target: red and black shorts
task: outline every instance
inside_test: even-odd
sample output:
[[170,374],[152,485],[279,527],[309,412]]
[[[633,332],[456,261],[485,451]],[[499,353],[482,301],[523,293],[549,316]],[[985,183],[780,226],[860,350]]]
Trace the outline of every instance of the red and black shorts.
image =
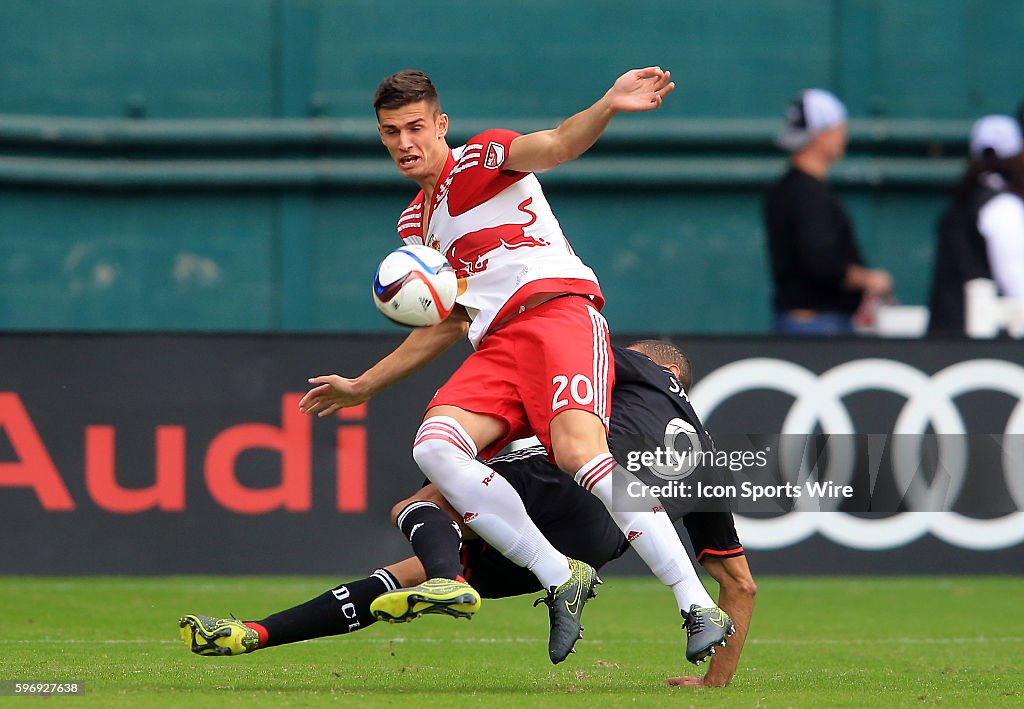
[[693,512],[683,516],[682,520],[692,545],[697,562],[703,563],[710,558],[725,558],[745,555],[739,539],[731,512]]

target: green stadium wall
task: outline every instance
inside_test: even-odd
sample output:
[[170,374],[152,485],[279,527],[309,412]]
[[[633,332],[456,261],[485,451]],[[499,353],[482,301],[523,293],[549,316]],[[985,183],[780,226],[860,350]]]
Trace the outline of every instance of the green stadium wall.
[[492,125],[524,131],[549,126],[594,100],[623,69],[655,63],[671,69],[679,88],[657,115],[621,116],[590,154],[541,178],[567,235],[601,277],[614,330],[726,333],[765,331],[769,325],[770,293],[760,214],[760,195],[785,164],[771,142],[784,106],[801,87],[822,86],[837,92],[850,107],[853,144],[834,178],[853,215],[867,260],[893,272],[901,302],[925,303],[931,265],[934,222],[960,169],[969,122],[984,113],[1011,113],[1024,96],[1013,72],[1024,37],[1024,5],[993,0],[752,0],[655,3],[636,8],[615,2],[411,2],[356,0],[107,0],[103,2],[5,0],[0,9],[0,326],[7,330],[391,331],[369,303],[373,268],[395,242],[394,223],[415,189],[397,177],[376,137],[369,102],[378,79],[401,68],[420,67],[433,76],[452,121],[454,142]]

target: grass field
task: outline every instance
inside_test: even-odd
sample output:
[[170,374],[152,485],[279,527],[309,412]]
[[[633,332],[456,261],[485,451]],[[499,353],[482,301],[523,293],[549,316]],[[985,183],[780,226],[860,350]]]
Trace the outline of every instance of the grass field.
[[682,656],[682,634],[669,592],[650,578],[610,578],[585,614],[586,637],[563,665],[551,666],[546,657],[547,613],[524,598],[487,602],[472,622],[431,616],[406,625],[379,624],[352,635],[323,639],[232,658],[203,658],[188,653],[177,639],[176,619],[183,611],[257,618],[311,597],[336,584],[332,579],[287,577],[233,578],[208,577],[52,579],[1,577],[0,680],[82,681],[88,693],[52,701],[99,706],[254,706],[537,707],[708,706],[765,707],[1024,706],[1024,579],[1003,577],[863,579],[762,578],[751,635],[736,679],[726,690],[663,687],[665,677],[691,673]]

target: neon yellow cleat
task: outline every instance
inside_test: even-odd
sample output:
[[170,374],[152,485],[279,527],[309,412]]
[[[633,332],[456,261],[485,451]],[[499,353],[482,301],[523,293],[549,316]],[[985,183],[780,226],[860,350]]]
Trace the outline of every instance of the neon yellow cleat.
[[376,619],[391,622],[406,622],[425,614],[444,614],[459,618],[470,618],[482,606],[479,594],[466,582],[440,578],[433,578],[418,586],[400,589],[382,594],[371,603],[370,609]]
[[258,649],[259,637],[257,632],[235,618],[216,618],[198,614],[190,614],[179,619],[180,637],[185,644],[193,653],[201,655],[229,656],[249,653]]

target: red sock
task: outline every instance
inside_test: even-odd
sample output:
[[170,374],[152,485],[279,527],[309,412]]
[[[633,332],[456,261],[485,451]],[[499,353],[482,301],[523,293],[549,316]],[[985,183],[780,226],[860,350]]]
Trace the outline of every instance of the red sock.
[[246,622],[245,625],[250,628],[254,629],[257,633],[259,637],[259,642],[258,649],[266,646],[268,639],[268,632],[264,626],[255,622]]

